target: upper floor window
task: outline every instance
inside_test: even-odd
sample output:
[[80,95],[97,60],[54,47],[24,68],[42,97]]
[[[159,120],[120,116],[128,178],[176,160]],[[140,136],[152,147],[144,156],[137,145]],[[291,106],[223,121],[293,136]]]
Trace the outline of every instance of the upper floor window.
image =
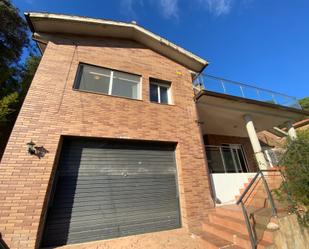
[[141,77],[137,75],[132,74],[113,70],[105,68],[89,65],[83,64],[79,65],[78,73],[75,84],[74,88],[77,89],[86,91],[91,92],[108,94],[109,95],[120,96],[135,99],[140,99]]
[[163,80],[150,79],[150,101],[164,104],[171,104],[170,83],[162,81]]

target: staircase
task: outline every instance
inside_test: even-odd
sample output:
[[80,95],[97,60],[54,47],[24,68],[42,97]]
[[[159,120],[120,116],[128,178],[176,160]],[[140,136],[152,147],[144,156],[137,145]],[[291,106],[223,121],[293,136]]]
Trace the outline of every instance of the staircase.
[[[250,249],[252,248],[250,239],[244,216],[240,205],[233,204],[214,208],[209,214],[207,220],[203,220],[203,234],[200,236],[204,239],[206,249]],[[250,186],[250,190],[246,195],[244,199],[246,208],[250,216],[250,222],[254,229],[255,235],[258,240],[257,249],[264,249],[276,248],[273,244],[273,230],[268,230],[267,225],[269,222],[276,223],[276,218],[272,217],[272,211],[265,191],[263,182],[258,179]],[[271,190],[279,187],[283,179],[276,173],[265,174],[265,178]],[[240,195],[235,197],[237,201],[241,195],[249,185],[249,182],[253,179],[249,179],[248,181],[240,191]],[[275,203],[279,205],[276,199],[274,199]],[[284,209],[279,207],[279,212]]]

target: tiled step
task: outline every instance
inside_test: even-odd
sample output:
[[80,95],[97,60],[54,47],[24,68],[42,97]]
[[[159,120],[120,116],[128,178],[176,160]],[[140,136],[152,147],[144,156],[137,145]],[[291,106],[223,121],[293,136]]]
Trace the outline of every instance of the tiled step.
[[[265,192],[266,191],[264,186],[265,185],[261,183],[261,184],[259,183],[258,185],[254,185],[253,188],[251,185],[250,191],[247,193],[253,193],[251,192],[255,193],[261,191]],[[269,189],[271,190],[278,189],[280,187],[280,183],[271,183],[273,184],[268,184]],[[247,184],[244,184],[244,187],[239,190],[240,195],[241,194],[244,193],[245,189],[247,188],[249,184],[245,183]]]
[[215,208],[215,212],[219,214],[224,215],[229,217],[233,217],[237,218],[241,220],[244,220],[244,218],[241,207],[237,205],[233,204],[229,205],[223,205],[225,206]]
[[[238,232],[232,229],[230,229],[224,226],[206,222],[203,225],[204,230],[219,237],[229,241],[243,248],[251,248],[251,244],[249,236]],[[272,245],[272,241],[268,241],[262,240],[259,243],[259,248],[265,248],[268,246]]]
[[[236,218],[240,220],[244,221],[244,218],[242,210],[240,206],[236,205],[226,205],[215,209],[215,212],[220,215]],[[263,216],[266,216],[270,223],[270,221],[274,222],[272,217],[271,219],[272,214],[272,210],[270,209],[255,210],[255,208],[249,207],[248,208],[248,212],[256,211],[255,215],[257,216],[257,222],[259,222],[262,218],[264,221]],[[266,242],[271,242],[273,241],[273,237],[272,232],[266,231],[268,230],[263,229],[263,231],[265,231],[263,235],[263,240],[268,241]],[[243,234],[247,235],[247,231]],[[233,227],[232,230],[234,230]]]
[[209,232],[203,232],[201,236],[201,237],[203,240],[205,245],[205,249],[245,249],[242,247],[240,247],[231,242],[220,237]]
[[[261,190],[256,191],[248,192],[244,198],[247,199],[247,198],[258,197],[266,197],[267,195],[263,189]],[[236,194],[235,199],[238,200],[240,198],[241,194],[237,195]],[[239,192],[242,193],[243,193],[243,189],[242,191]]]
[[209,214],[209,222],[218,225],[222,225],[223,223],[225,227],[236,230],[241,233],[244,234],[248,233],[247,232],[247,229],[245,223],[246,222],[242,219],[236,218],[237,217],[232,217],[216,213],[216,212]]

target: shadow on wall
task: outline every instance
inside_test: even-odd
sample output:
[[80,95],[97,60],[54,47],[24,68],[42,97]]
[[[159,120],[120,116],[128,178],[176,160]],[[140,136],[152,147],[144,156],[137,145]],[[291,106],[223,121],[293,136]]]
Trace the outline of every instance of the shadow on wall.
[[15,122],[15,120],[12,121],[0,122],[0,163],[9,138],[13,127]]
[[[56,169],[56,173],[53,184],[51,195],[48,201],[48,208],[41,244],[42,247],[61,246],[70,243],[70,228],[72,216],[72,211],[74,207],[74,200],[78,177],[78,173],[81,160],[82,148],[76,149],[73,153],[70,149],[70,140],[65,140],[63,143],[59,161]],[[71,166],[69,156],[75,152],[74,162]]]
[[0,249],[9,249],[9,248],[2,238],[1,232],[0,234]]

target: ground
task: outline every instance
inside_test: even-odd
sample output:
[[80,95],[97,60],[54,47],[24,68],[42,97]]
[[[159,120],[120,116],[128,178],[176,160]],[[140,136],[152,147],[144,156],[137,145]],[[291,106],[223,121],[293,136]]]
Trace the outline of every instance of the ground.
[[128,249],[132,248],[137,249],[177,249],[205,249],[205,246],[200,238],[194,235],[190,234],[184,229],[176,229],[174,230],[166,231],[146,234],[131,236],[109,240],[99,241],[87,243],[67,245],[62,247],[56,247],[63,249],[72,249],[70,248],[79,249],[87,249],[91,248],[96,249]]

